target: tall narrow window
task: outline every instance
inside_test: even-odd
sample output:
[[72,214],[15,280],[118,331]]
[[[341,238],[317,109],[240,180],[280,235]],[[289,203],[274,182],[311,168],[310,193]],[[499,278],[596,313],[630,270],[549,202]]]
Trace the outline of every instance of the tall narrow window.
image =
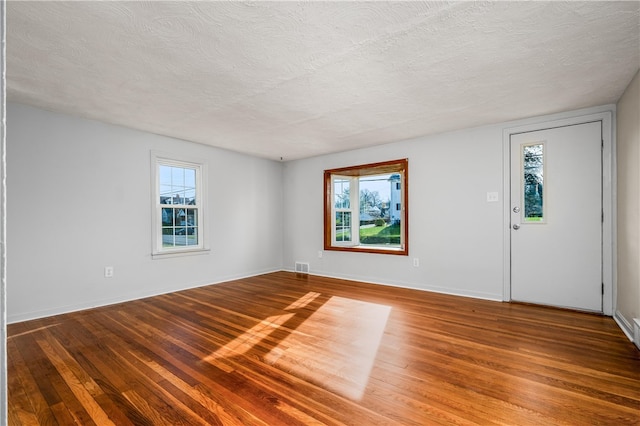
[[167,254],[194,251],[204,249],[202,184],[204,169],[202,164],[176,160],[162,157],[154,154],[152,163],[155,192],[153,203],[154,211],[154,227],[153,254]]
[[351,206],[352,204],[350,199],[351,193],[350,189],[351,183],[350,178],[342,177],[337,177],[333,180],[334,192],[335,221],[334,238],[337,243],[350,243],[352,240],[352,235],[351,228],[353,212]]
[[523,167],[523,204],[524,208],[523,217],[523,222],[544,222],[544,144],[540,143],[537,144],[523,145],[522,149]]
[[325,250],[352,251],[407,255],[408,251],[407,243],[408,161],[405,159],[324,171],[325,185]]

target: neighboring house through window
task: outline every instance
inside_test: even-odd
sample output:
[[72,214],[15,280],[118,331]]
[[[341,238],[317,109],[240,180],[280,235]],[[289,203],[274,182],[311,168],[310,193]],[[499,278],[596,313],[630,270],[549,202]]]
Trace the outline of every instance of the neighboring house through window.
[[156,153],[152,153],[152,182],[155,188],[153,202],[153,255],[181,254],[205,250],[203,212],[204,208],[203,189],[205,166],[201,163],[180,160]]
[[408,255],[407,237],[408,233],[407,211],[408,197],[408,160],[405,159],[329,170],[324,171],[324,202],[325,206],[324,219],[324,249],[329,250],[352,251],[391,254]]

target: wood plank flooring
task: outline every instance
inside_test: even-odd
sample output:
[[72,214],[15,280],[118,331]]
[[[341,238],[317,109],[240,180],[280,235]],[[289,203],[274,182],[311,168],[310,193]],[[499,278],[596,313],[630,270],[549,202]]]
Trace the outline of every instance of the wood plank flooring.
[[510,425],[640,425],[640,354],[611,318],[535,306],[501,303],[283,272],[279,272],[111,306],[8,325],[9,425],[359,425],[505,424]]

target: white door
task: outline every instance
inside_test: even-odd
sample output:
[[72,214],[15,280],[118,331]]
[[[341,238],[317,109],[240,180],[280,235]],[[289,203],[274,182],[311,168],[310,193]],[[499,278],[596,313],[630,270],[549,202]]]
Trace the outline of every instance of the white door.
[[511,161],[511,300],[600,312],[602,307],[602,176],[601,121],[510,135]]

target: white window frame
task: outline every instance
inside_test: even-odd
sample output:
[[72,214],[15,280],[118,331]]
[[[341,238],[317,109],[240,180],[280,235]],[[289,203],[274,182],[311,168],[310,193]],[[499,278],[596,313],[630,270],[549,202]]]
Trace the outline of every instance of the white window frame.
[[[360,222],[359,193],[359,177],[345,176],[334,174],[331,177],[331,197],[333,201],[331,212],[331,237],[333,246],[351,247],[360,245],[358,228],[360,227],[354,226]],[[351,237],[351,241],[341,241],[336,239],[336,214],[340,212],[347,212],[351,213],[351,222],[350,226]],[[342,180],[349,181],[349,191],[350,207],[346,208],[342,207],[338,209],[335,205],[335,181]]]
[[[156,259],[179,256],[201,254],[205,254],[210,251],[206,239],[206,223],[205,219],[206,203],[205,197],[207,177],[207,165],[203,162],[185,158],[169,154],[151,151],[151,170],[152,198],[151,202],[152,210],[151,222],[152,226],[152,258]],[[160,203],[160,177],[159,170],[161,166],[170,166],[194,169],[196,173],[196,205],[184,205],[185,208],[197,209],[197,245],[172,247],[164,247],[162,235],[162,208],[168,206]]]
[[[546,141],[539,141],[522,144],[520,146],[520,189],[521,195],[520,206],[522,206],[520,214],[520,225],[543,225],[547,223],[547,212],[548,200],[546,196],[545,189],[548,181],[548,177],[546,173],[546,164],[547,146]],[[527,220],[525,216],[526,210],[525,203],[526,205],[525,182],[525,147],[541,145],[543,154],[542,155],[543,193],[542,220]]]

